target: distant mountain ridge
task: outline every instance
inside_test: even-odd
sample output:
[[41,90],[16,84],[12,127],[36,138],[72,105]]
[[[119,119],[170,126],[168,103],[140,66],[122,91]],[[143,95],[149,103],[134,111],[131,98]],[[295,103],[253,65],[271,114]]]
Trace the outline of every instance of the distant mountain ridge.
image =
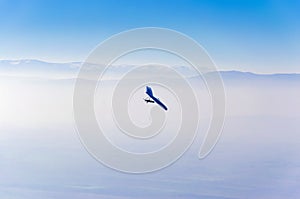
[[75,69],[80,67],[81,63],[79,62],[59,63],[53,63],[37,60],[26,59],[24,60],[0,60],[0,70],[6,69],[10,70],[15,69],[33,69],[38,70],[42,69],[42,70],[46,69],[57,70],[70,70]]
[[[24,75],[45,76],[49,76],[56,75],[68,78],[75,78],[83,62],[77,62],[55,63],[47,62],[38,60],[30,59],[23,59],[21,60],[0,60],[0,75],[11,75],[9,76],[18,75]],[[296,73],[284,74],[286,73],[270,74],[259,74],[250,72],[246,72],[231,70],[233,71],[219,71],[223,79],[239,80],[240,79],[254,80],[267,78],[269,79],[292,80],[300,80],[300,74]],[[196,73],[190,71],[189,67],[183,66],[174,66],[174,68],[185,76],[189,78],[196,78],[199,76],[194,74]],[[121,73],[134,67],[133,65],[119,65],[114,67],[114,71]]]

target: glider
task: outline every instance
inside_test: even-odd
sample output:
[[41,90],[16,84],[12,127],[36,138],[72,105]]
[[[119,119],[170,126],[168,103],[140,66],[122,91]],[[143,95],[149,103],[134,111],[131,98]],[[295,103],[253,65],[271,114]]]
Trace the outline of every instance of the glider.
[[146,94],[151,98],[145,99],[144,99],[146,103],[156,103],[165,110],[167,111],[169,109],[158,99],[160,98],[156,98],[153,94],[152,89],[148,86],[146,86]]

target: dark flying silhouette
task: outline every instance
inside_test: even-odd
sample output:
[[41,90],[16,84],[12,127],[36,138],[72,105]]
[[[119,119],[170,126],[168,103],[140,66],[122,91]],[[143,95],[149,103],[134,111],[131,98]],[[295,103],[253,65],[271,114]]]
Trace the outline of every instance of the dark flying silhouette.
[[167,105],[165,105],[161,102],[159,98],[156,98],[153,94],[152,89],[148,86],[146,86],[146,93],[149,97],[148,99],[144,99],[146,103],[155,103],[157,104],[165,110],[167,111],[169,109],[165,106]]

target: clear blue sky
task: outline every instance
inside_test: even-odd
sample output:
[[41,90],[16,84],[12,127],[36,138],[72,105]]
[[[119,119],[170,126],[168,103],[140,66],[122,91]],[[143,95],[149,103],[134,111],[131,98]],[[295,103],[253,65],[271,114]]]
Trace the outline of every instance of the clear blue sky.
[[132,28],[151,26],[170,28],[187,34],[204,46],[220,68],[224,70],[234,69],[238,70],[267,73],[278,72],[300,72],[300,0],[274,0],[270,1],[258,0],[207,0],[191,1],[165,0],[99,1],[69,1],[47,0],[43,1],[33,0],[18,1],[14,0],[0,0],[0,59],[39,59],[54,62],[83,61],[87,55],[97,44],[113,34]]

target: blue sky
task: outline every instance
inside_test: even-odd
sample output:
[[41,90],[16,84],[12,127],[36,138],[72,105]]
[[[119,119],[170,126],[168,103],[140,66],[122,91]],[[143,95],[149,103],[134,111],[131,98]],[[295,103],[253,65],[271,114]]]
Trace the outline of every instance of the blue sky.
[[69,1],[47,0],[43,1],[31,0],[26,1],[6,0],[0,0],[0,59],[37,59],[54,62],[83,61],[91,50],[99,43],[113,34],[133,28],[152,26],[170,28],[187,34],[203,45],[215,61],[221,70],[238,70],[262,73],[291,72],[300,72],[300,1],[294,0],[281,1],[277,0],[270,1],[258,0],[223,0],[181,1],[177,0],[169,1],[150,0],[140,1],[136,0],[128,1]]

